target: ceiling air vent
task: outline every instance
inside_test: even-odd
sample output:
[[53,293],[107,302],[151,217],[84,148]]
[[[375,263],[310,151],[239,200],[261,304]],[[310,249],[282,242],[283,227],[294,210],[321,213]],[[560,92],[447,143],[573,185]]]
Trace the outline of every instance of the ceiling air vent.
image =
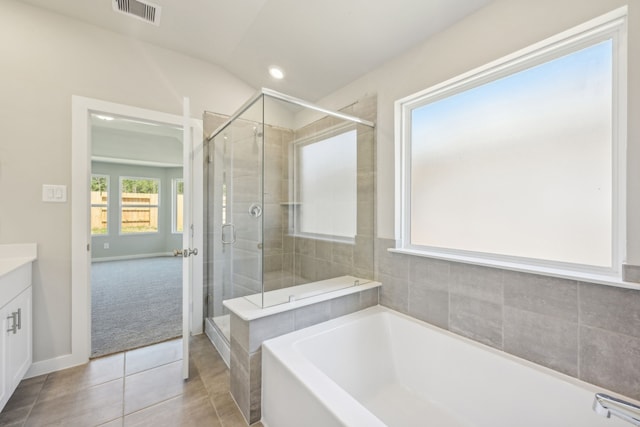
[[159,25],[161,10],[160,6],[145,1],[137,0],[112,0],[113,7],[114,11],[119,12],[151,24]]

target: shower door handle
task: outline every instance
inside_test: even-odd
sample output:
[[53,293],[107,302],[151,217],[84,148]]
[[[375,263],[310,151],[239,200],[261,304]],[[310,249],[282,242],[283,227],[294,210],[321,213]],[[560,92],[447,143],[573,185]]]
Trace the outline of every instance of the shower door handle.
[[[223,224],[222,227],[221,238],[222,244],[234,244],[236,241],[236,235],[235,226],[230,223],[226,223],[228,224]],[[225,229],[230,229],[231,231],[231,240],[226,240],[225,237]]]

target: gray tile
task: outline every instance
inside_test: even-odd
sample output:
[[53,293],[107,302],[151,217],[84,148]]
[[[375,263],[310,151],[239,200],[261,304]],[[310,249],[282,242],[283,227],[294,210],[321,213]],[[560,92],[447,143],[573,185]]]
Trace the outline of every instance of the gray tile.
[[449,328],[451,331],[499,349],[502,349],[502,305],[462,295],[450,294],[449,319]]
[[570,322],[553,317],[505,306],[504,311],[504,350],[507,352],[574,377],[578,375],[578,323]]
[[294,310],[294,326],[296,330],[304,328],[329,320],[331,313],[331,301],[325,301],[319,303],[306,306]]
[[39,401],[49,400],[66,394],[72,391],[112,381],[124,377],[124,354],[120,353],[112,356],[107,356],[95,359],[84,365],[55,372],[49,374],[39,395]]
[[295,330],[295,321],[293,311],[289,311],[251,321],[249,326],[250,330],[250,336],[248,353],[253,353],[259,349],[263,341],[275,337],[291,332]]
[[243,352],[231,352],[230,369],[230,381],[229,390],[244,418],[249,419],[250,413],[250,379],[248,367],[249,367],[249,357]]
[[24,426],[39,427],[45,425],[58,425],[83,427],[93,425],[99,425],[115,419],[122,415],[123,395],[123,379],[117,379],[112,381],[93,386],[77,389],[72,386],[65,393],[44,401],[38,401],[34,406]]
[[377,257],[378,265],[377,263],[378,273],[382,276],[389,276],[404,280],[406,282],[409,278],[409,262],[410,256],[403,254],[390,252],[384,248],[377,249],[378,259]]
[[413,283],[421,283],[428,284],[430,289],[434,290],[449,291],[450,270],[450,263],[447,261],[415,256],[409,258],[409,281]]
[[222,425],[208,396],[205,395],[198,398],[187,398],[183,396],[178,396],[150,407],[126,416],[124,422],[124,427],[154,427],[203,426],[218,427]]
[[361,309],[361,293],[353,293],[355,294],[346,295],[339,298],[335,298],[329,301],[330,305],[330,316],[332,319],[338,317],[352,313]]
[[623,276],[623,280],[629,282],[640,283],[640,266],[637,265],[623,264],[622,268]]
[[452,263],[450,272],[451,276],[449,287],[449,291],[453,294],[461,295],[493,303],[502,304],[503,296],[503,270],[486,267],[467,264],[456,263]]
[[240,317],[233,313],[230,313],[230,334],[233,340],[237,341],[240,346],[247,352],[249,352],[250,346],[250,328],[249,322],[241,319]]
[[571,322],[578,322],[578,285],[576,281],[545,276],[516,272],[504,271],[504,305],[562,319]]
[[[30,408],[37,400],[47,378],[47,375],[42,375],[33,378],[25,379],[21,381],[12,395],[5,405],[2,411],[2,416],[0,416],[0,425],[2,425],[2,420],[6,418],[4,415],[10,412],[26,407]],[[14,413],[12,417],[17,416]]]
[[249,400],[249,416],[248,420],[250,423],[254,423],[260,420],[261,414],[261,405],[262,389],[261,387],[262,371],[261,367],[262,355],[260,350],[250,356],[249,367],[250,365],[250,374],[249,383],[250,387]]
[[580,324],[595,327],[640,338],[640,291],[596,284],[579,283]]
[[391,276],[380,274],[379,280],[382,284],[380,292],[380,304],[401,312],[406,314],[408,310],[408,281]]
[[184,393],[187,384],[182,377],[182,362],[178,361],[125,377],[124,404],[124,414],[126,415]]
[[409,284],[409,291],[408,314],[419,319],[442,328],[448,329],[449,325],[449,293],[438,289],[433,289],[423,284],[418,284],[411,282]]
[[579,359],[580,367],[579,378],[596,385],[604,387],[640,401],[640,339],[633,337],[586,326],[580,326],[580,348]]
[[378,305],[379,301],[379,289],[381,289],[377,287],[375,288],[366,290],[360,293],[360,308],[362,309]]
[[125,374],[128,375],[177,361],[182,359],[183,344],[182,339],[177,339],[129,351],[125,353]]

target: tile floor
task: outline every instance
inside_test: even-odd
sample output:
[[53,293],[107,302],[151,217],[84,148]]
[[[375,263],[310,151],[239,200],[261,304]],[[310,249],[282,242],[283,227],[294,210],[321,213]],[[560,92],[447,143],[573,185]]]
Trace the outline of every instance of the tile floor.
[[[33,426],[77,426],[81,427],[102,426],[106,427],[139,426],[169,427],[180,426],[247,427],[246,423],[229,392],[229,370],[206,336],[200,335],[191,338],[190,355],[190,379],[183,382],[181,375],[182,341],[175,340],[96,359],[85,365],[24,380],[20,384],[0,415],[0,426],[22,427]],[[263,427],[258,422],[254,427]]]

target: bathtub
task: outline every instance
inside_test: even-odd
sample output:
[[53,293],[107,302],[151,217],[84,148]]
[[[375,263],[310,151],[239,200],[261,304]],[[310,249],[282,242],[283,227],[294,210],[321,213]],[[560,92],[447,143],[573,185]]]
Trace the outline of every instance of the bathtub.
[[603,418],[591,410],[594,394],[599,388],[440,329],[380,306],[371,308],[266,341],[262,348],[262,421],[265,427],[395,426],[470,427],[630,427],[623,420]]

